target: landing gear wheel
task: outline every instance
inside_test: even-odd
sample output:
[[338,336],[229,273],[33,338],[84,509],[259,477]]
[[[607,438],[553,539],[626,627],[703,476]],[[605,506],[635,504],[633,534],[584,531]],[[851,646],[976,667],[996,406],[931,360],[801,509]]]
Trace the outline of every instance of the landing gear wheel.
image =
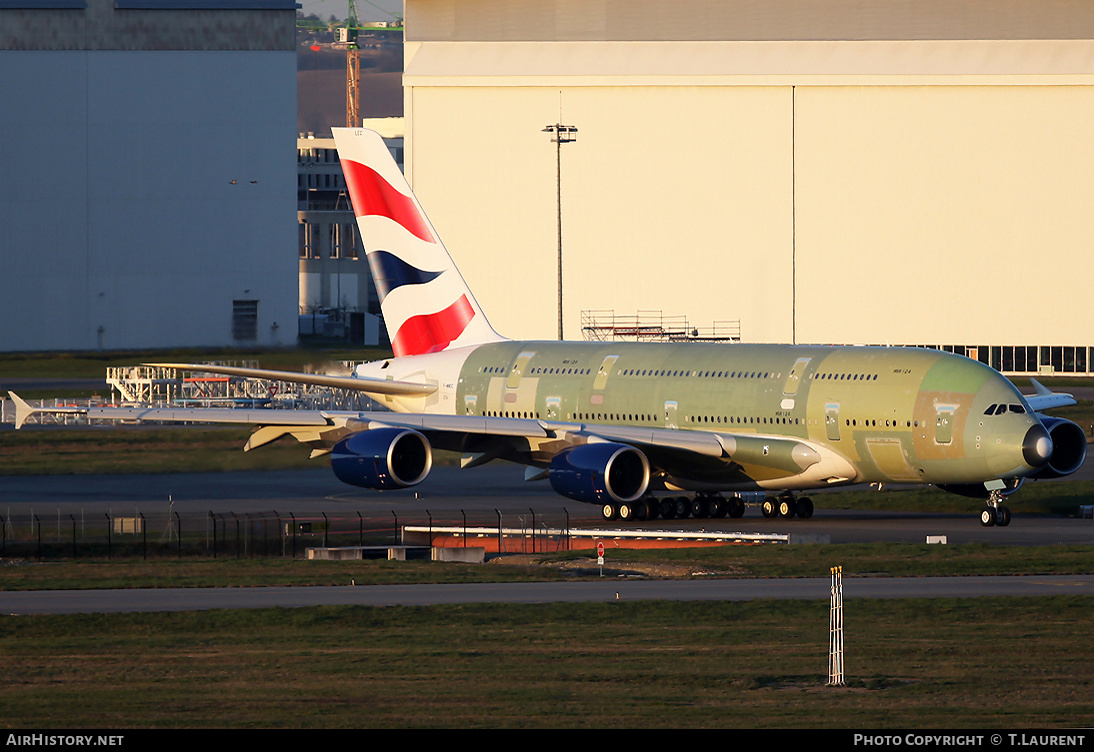
[[683,496],[675,498],[675,517],[679,519],[686,519],[691,512],[691,501],[686,497]]
[[602,516],[604,520],[609,521],[615,520],[618,515],[618,510],[616,506],[610,503],[602,504]]
[[810,498],[804,497],[797,500],[797,514],[800,519],[808,519],[812,517],[814,512],[814,505]]
[[709,506],[708,501],[704,498],[697,496],[691,501],[691,515],[696,518],[705,518],[709,516]]
[[1009,526],[1011,519],[1011,513],[1008,507],[1001,505],[996,508],[997,515],[996,524],[1001,527]]
[[728,515],[732,518],[737,519],[743,516],[745,509],[744,502],[739,498],[734,498],[727,500],[728,510]]
[[676,515],[675,512],[676,509],[675,500],[670,498],[666,498],[659,501],[659,509],[660,515],[663,519],[668,520],[674,519]]
[[783,498],[778,501],[778,516],[782,519],[792,519],[795,515],[797,506],[793,498]]
[[764,499],[762,506],[762,513],[765,518],[773,518],[777,515],[778,509],[776,500],[770,497]]
[[629,502],[621,502],[618,506],[618,515],[620,520],[624,522],[629,522],[634,520],[635,516],[635,508]]
[[719,519],[726,517],[727,509],[725,499],[720,496],[713,496],[708,501],[708,505],[709,517]]
[[990,527],[996,525],[996,510],[990,507],[986,507],[980,514],[980,524],[985,527]]

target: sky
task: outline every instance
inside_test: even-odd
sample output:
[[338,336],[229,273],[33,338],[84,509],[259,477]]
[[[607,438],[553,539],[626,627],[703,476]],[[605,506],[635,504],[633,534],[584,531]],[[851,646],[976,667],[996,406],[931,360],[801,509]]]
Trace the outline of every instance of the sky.
[[[315,14],[320,18],[326,20],[331,15],[344,20],[348,14],[348,0],[296,0],[301,6],[301,11],[306,14]],[[375,5],[402,16],[403,0],[372,0],[373,5],[367,0],[356,0],[356,4],[358,16],[361,21],[372,21],[391,20],[390,16],[377,9]]]

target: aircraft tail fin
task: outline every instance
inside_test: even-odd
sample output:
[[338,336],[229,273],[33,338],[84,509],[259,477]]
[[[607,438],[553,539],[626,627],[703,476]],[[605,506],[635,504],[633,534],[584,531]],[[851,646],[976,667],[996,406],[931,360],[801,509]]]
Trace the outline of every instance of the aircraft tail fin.
[[333,128],[333,132],[357,221],[395,356],[400,357],[504,340],[490,325],[379,134],[367,129]]

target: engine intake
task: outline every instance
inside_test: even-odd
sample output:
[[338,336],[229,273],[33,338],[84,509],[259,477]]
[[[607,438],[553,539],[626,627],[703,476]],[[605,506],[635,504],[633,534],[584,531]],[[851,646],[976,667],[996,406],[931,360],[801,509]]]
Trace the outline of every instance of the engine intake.
[[354,434],[339,442],[332,450],[331,466],[335,474],[342,482],[359,487],[384,490],[411,487],[423,481],[430,471],[432,459],[430,443],[425,436],[411,429],[390,427],[374,429]]
[[1041,422],[1048,432],[1052,445],[1052,451],[1047,463],[1030,477],[1041,479],[1064,477],[1077,471],[1085,461],[1087,450],[1086,436],[1082,428],[1074,422],[1061,418],[1040,416]]
[[552,487],[556,493],[579,501],[593,503],[634,501],[644,495],[649,485],[650,473],[648,460],[642,452],[630,446],[616,443],[591,443],[566,449],[554,456],[549,467],[548,476]]

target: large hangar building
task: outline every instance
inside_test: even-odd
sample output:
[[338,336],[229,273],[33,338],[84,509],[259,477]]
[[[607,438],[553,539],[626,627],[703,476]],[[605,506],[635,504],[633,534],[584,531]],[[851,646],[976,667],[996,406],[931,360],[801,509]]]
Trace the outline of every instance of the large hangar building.
[[653,308],[700,323],[738,319],[742,341],[946,346],[1009,372],[1091,372],[1093,337],[1089,252],[1094,239],[1094,4],[1055,0],[708,0],[405,0],[406,173],[496,328],[512,337],[556,336],[556,153],[546,126],[560,123],[578,127],[577,140],[560,147],[566,338],[581,338],[581,311],[610,309],[625,315]]
[[290,0],[0,0],[0,315],[0,351],[119,349],[211,345],[294,344],[297,332],[296,123],[295,3]]

